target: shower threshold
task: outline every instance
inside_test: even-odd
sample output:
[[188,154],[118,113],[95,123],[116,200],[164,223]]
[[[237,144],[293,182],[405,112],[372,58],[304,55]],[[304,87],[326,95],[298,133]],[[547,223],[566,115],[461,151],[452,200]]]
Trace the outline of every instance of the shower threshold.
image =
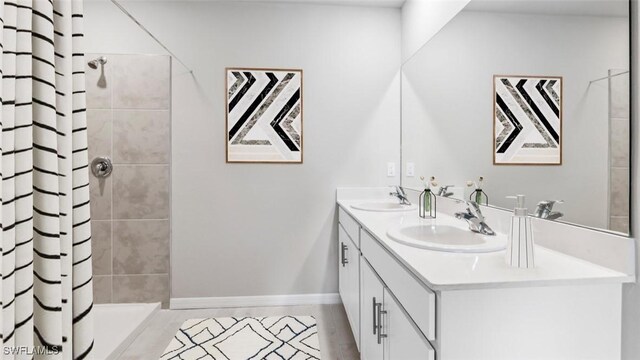
[[116,360],[121,354],[135,339],[144,329],[152,317],[160,308],[160,303],[132,303],[130,304],[104,304],[94,305],[93,311],[94,317],[94,332],[95,340],[93,354],[93,358],[97,360]]

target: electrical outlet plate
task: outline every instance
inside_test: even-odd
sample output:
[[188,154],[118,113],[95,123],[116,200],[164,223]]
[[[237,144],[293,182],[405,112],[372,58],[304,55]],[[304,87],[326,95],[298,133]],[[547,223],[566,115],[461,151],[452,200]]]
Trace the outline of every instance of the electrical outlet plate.
[[406,176],[409,177],[414,177],[415,175],[415,164],[412,162],[407,162],[406,165]]
[[395,163],[391,162],[387,163],[387,176],[390,177],[394,177],[395,175]]

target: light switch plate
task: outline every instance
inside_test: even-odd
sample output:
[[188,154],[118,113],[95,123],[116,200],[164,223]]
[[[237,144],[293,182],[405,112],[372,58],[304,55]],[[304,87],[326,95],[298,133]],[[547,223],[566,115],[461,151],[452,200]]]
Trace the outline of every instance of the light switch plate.
[[406,176],[409,177],[414,177],[415,175],[415,164],[412,162],[407,162],[406,165]]
[[395,163],[391,162],[390,162],[388,163],[387,164],[387,176],[390,177],[395,177]]

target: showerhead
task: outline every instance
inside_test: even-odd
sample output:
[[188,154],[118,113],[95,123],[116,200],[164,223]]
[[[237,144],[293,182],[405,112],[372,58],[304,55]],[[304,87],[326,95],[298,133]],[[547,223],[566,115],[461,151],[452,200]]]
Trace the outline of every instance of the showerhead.
[[97,69],[98,67],[98,65],[103,65],[107,63],[107,58],[104,56],[100,56],[99,58],[92,60],[88,62],[88,66],[92,69]]

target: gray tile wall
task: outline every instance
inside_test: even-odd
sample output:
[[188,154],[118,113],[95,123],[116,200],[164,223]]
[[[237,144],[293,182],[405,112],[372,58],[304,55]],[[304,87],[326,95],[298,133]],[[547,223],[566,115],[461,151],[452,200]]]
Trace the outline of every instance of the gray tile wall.
[[[630,151],[629,112],[630,107],[629,80],[629,75],[625,74],[609,78],[609,107],[610,143],[609,164],[610,168],[609,177],[609,228],[614,231],[629,233],[629,218],[630,180],[629,176],[630,166],[629,155]],[[624,72],[624,70],[609,70],[609,76]]]
[[161,302],[167,308],[169,297],[170,199],[170,85],[171,73],[169,57],[160,55],[134,55],[87,54],[86,61],[105,55],[108,61],[103,70],[86,68],[89,147],[90,160],[97,156],[110,156],[114,164],[114,170],[110,178],[99,180],[91,175],[91,209],[93,238],[94,302],[99,303],[150,302]]

